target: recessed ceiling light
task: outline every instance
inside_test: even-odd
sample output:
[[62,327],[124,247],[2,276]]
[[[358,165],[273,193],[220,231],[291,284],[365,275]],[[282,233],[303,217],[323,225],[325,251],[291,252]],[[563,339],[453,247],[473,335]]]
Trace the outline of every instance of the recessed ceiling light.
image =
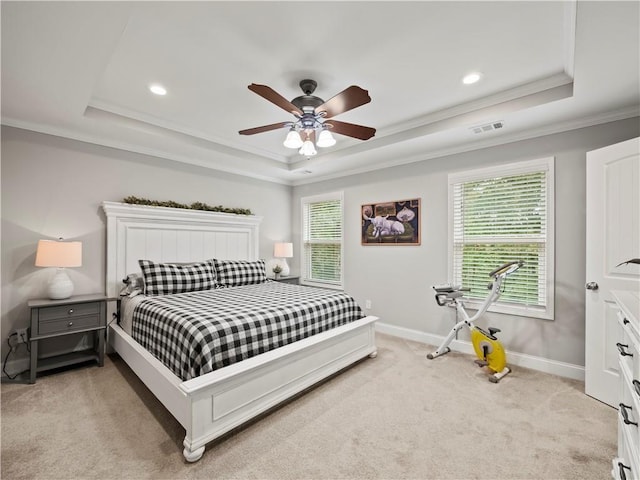
[[149,90],[153,93],[157,95],[166,95],[167,91],[162,85],[156,84],[152,84],[149,86]]
[[481,79],[482,75],[481,73],[476,72],[472,72],[464,77],[462,80],[463,84],[469,85],[477,82]]

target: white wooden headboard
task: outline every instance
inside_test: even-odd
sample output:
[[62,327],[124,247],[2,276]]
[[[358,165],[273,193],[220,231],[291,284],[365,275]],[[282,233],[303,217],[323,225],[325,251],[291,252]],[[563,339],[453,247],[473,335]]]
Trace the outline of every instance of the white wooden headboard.
[[263,217],[171,208],[135,205],[106,201],[101,203],[107,218],[107,241],[106,294],[115,298],[122,287],[122,280],[130,273],[139,272],[138,259],[146,259],[158,262],[195,262],[213,258],[241,260],[257,260],[259,253],[259,226]]

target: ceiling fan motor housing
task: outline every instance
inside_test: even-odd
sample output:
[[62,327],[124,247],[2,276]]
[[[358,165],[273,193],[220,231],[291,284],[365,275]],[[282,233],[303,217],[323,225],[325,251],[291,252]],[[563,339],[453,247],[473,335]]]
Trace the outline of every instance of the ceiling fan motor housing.
[[317,82],[311,79],[304,79],[299,82],[299,85],[302,90],[305,94],[306,95],[310,95],[314,92],[317,87]]
[[306,79],[299,82],[300,87],[304,93],[304,95],[297,97],[290,102],[305,113],[313,113],[316,108],[324,103],[324,100],[311,94],[316,90],[317,82],[310,79]]

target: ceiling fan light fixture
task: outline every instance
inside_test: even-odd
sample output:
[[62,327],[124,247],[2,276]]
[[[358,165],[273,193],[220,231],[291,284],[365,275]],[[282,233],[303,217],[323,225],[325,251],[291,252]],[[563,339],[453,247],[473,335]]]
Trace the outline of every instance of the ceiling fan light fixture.
[[325,128],[320,133],[317,140],[316,145],[322,148],[330,147],[336,144],[336,141],[330,131]]
[[288,133],[283,143],[285,147],[294,149],[302,147],[303,143],[299,133],[295,129],[291,129]]
[[[239,135],[252,135],[286,127],[288,131],[283,143],[285,147],[295,149],[299,148],[298,153],[308,158],[317,154],[316,147],[323,148],[330,147],[336,144],[334,133],[366,141],[375,135],[375,128],[338,121],[332,118],[338,115],[368,103],[372,100],[367,91],[356,85],[352,85],[326,101],[313,95],[317,84],[314,80],[306,79],[300,82],[300,86],[304,94],[290,101],[268,86],[254,83],[249,85],[248,89],[293,115],[297,119],[293,122],[281,122],[238,131]],[[323,122],[330,119],[330,123]]]
[[311,140],[307,139],[308,140],[305,140],[301,147],[298,153],[304,156],[309,157],[313,156],[317,154],[317,152],[313,143]]

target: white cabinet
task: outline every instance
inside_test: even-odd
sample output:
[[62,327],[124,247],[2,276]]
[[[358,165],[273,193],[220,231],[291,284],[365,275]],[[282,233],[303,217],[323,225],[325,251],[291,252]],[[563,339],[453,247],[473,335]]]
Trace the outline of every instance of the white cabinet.
[[627,480],[640,480],[640,332],[640,292],[634,291],[613,291],[612,295],[619,310],[617,317],[623,333],[621,340],[616,344],[619,355],[619,372],[618,435],[618,456],[613,460],[612,477],[616,479]]

